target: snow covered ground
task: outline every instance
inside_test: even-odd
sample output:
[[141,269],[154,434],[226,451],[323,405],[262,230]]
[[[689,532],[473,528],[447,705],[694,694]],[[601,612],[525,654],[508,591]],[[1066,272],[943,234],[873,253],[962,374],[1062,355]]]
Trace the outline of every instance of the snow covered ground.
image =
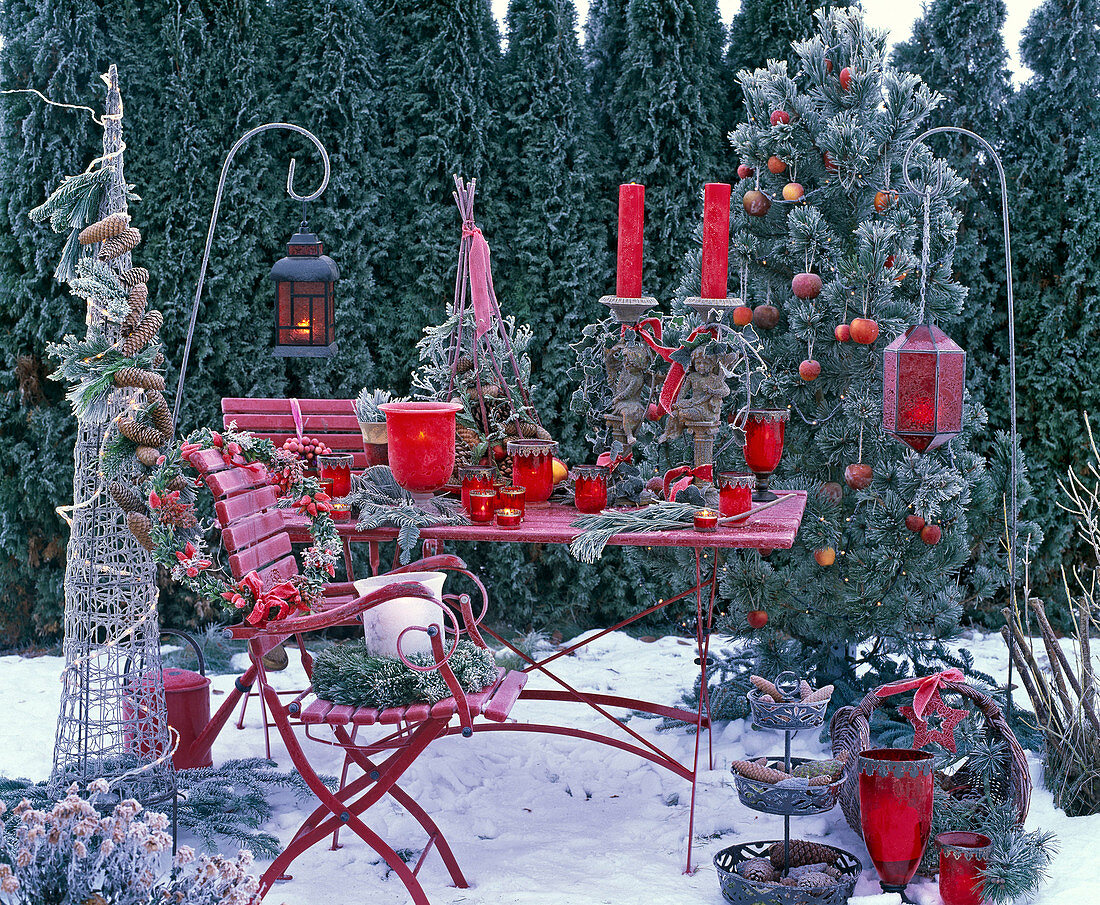
[[[718,850],[742,841],[780,838],[783,820],[741,807],[728,768],[729,760],[782,751],[782,734],[752,730],[744,720],[717,726],[714,733],[715,769],[702,774],[698,789],[694,848],[695,874],[684,876],[689,788],[683,780],[645,760],[585,741],[522,733],[490,733],[438,741],[408,772],[401,784],[432,813],[449,840],[472,887],[454,889],[438,856],[430,853],[419,876],[433,905],[604,905],[692,905],[723,902],[711,858]],[[558,662],[562,677],[580,687],[675,703],[694,676],[695,647],[671,637],[647,644],[617,632]],[[60,657],[25,658],[0,656],[0,774],[42,779],[48,775],[58,706]],[[409,902],[405,889],[373,852],[346,831],[339,851],[320,846],[293,864],[293,881],[278,884],[265,902],[306,905],[370,902],[374,905]],[[1033,796],[1028,825],[1057,831],[1062,848],[1037,905],[1089,905],[1100,902],[1100,816],[1071,819],[1055,809],[1032,757]],[[861,840],[848,828],[838,807],[828,814],[794,821],[793,835],[826,841],[855,853],[867,867],[856,891],[857,897],[874,895],[879,889]],[[368,823],[397,848],[419,851],[425,842],[416,823],[387,799],[368,812]],[[263,734],[254,702],[245,730],[225,729],[214,747],[215,761],[263,754]],[[975,655],[978,669],[1004,676],[1008,657],[998,636],[978,636],[963,642]],[[635,718],[630,725],[687,760],[695,738],[685,730],[658,734],[655,722]],[[579,727],[601,729],[602,717],[567,706],[523,702],[524,714],[573,719]],[[276,801],[277,815],[269,830],[288,841],[304,816],[289,795]],[[814,732],[796,736],[794,754],[820,757],[823,750]],[[939,905],[936,884],[925,881],[909,887],[919,905]],[[314,762],[329,773],[339,773],[339,751],[316,746],[322,753]],[[214,709],[232,684],[231,675],[214,678]],[[279,676],[285,687],[301,686],[302,675],[292,668]],[[272,754],[285,769],[291,762],[275,734]],[[533,687],[550,687],[547,679],[535,678]]]

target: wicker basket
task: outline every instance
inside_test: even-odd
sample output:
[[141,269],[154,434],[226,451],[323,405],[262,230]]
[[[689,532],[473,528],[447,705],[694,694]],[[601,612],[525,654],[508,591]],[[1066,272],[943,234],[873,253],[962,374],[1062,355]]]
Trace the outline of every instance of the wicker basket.
[[[779,788],[774,784],[752,779],[734,772],[735,782],[741,803],[754,810],[777,815],[805,816],[823,813],[833,808],[836,804],[843,777],[827,785],[804,788]],[[783,770],[785,761],[783,757],[767,758],[766,765],[774,769]],[[791,758],[792,768],[809,760],[805,758]]]
[[738,844],[718,852],[713,858],[724,899],[734,905],[844,905],[852,895],[863,867],[860,861],[848,852],[829,846],[838,855],[833,865],[841,872],[841,878],[837,884],[826,887],[804,887],[782,886],[749,880],[736,872],[737,865],[754,858],[766,857],[776,840]]
[[[846,820],[853,830],[862,838],[859,797],[858,753],[871,747],[869,725],[870,718],[875,709],[888,699],[880,697],[873,691],[866,695],[859,705],[840,708],[831,719],[830,732],[833,754],[836,758],[846,751],[848,757],[839,797]],[[985,718],[987,731],[998,740],[1004,742],[1008,749],[1008,774],[1001,790],[1005,799],[1014,802],[1021,826],[1027,815],[1030,802],[1031,785],[1025,753],[1009,727],[999,707],[989,696],[965,683],[943,682],[941,691],[954,692],[968,699]]]

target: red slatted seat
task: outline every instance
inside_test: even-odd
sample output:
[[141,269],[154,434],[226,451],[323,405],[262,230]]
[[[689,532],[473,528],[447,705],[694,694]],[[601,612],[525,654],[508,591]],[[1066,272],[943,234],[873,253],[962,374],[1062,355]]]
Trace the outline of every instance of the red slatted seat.
[[[353,468],[359,470],[366,468],[367,463],[362,436],[354,411],[354,399],[298,399],[305,435],[322,441],[335,452],[350,452],[353,456]],[[239,430],[246,430],[279,446],[287,439],[297,435],[289,398],[251,398],[227,397],[222,399],[223,424],[228,428],[234,422]]]

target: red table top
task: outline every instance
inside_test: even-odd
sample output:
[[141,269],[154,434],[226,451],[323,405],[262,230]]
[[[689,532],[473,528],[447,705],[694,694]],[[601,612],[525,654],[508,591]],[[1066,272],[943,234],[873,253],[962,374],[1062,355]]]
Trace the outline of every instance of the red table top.
[[[715,533],[701,533],[691,529],[613,535],[608,544],[627,546],[670,546],[690,548],[739,548],[762,549],[789,548],[793,545],[806,505],[806,492],[792,492],[792,496],[736,525],[722,525]],[[499,529],[495,524],[429,527],[421,529],[421,539],[435,539],[447,541],[483,541],[533,543],[568,543],[582,531],[570,524],[583,515],[572,506],[552,504],[545,508],[527,508],[524,521],[518,529]],[[339,535],[360,541],[392,540],[398,534],[395,528],[381,528],[360,532],[352,521],[336,524]],[[291,537],[296,542],[309,542],[308,521],[304,516],[284,510]]]

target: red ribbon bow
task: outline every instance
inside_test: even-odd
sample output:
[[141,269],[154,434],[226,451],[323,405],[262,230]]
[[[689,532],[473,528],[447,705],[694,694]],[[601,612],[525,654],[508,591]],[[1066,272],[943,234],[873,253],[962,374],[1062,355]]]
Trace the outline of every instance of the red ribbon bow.
[[613,459],[610,452],[603,452],[598,455],[596,464],[602,466],[607,466],[610,471],[614,471],[617,466],[624,463],[633,463],[633,456],[632,452],[616,455]]
[[[657,404],[662,413],[667,414],[671,412],[671,408],[678,396],[686,374],[686,369],[682,364],[673,361],[665,378]],[[717,339],[717,331],[713,329],[707,330],[703,328],[696,328],[685,341],[685,345],[695,340],[700,334],[707,332]],[[664,356],[666,361],[670,361],[670,356]]]
[[885,697],[916,689],[913,702],[913,710],[916,717],[922,719],[931,700],[941,686],[946,683],[966,683],[966,678],[960,669],[953,668],[927,676],[902,680],[887,684],[876,690],[876,696]]
[[713,465],[705,464],[694,468],[690,466],[680,466],[666,472],[663,481],[663,496],[670,502],[675,501],[677,494],[691,484],[695,478],[709,482],[713,481]]

